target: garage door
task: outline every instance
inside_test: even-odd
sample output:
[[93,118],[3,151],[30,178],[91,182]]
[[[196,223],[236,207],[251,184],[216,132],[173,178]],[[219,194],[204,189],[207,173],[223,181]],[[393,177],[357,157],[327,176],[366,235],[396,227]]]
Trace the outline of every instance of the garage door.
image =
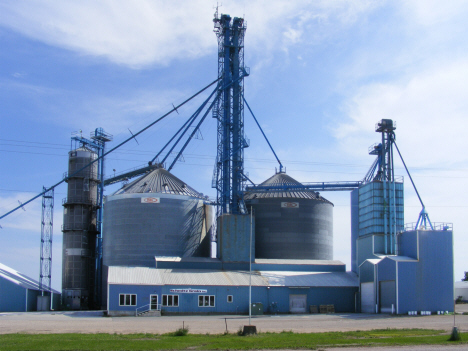
[[289,295],[290,305],[290,313],[306,313],[306,307],[307,295],[301,295]]
[[396,287],[395,280],[391,280],[389,281],[380,281],[380,311],[382,313],[393,313],[396,305]]
[[364,313],[375,313],[375,301],[374,286],[373,282],[370,282],[366,283],[361,283],[361,312]]

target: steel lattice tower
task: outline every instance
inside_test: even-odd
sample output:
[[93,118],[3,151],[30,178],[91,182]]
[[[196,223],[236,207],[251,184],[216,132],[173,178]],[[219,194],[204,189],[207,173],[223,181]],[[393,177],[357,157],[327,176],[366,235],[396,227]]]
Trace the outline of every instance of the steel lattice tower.
[[219,19],[216,13],[214,21],[216,34],[218,39],[218,57],[219,97],[213,111],[213,117],[218,119],[217,138],[217,157],[213,185],[217,190],[217,199],[219,207],[218,216],[226,213],[235,214],[244,213],[242,192],[244,184],[244,160],[243,149],[248,146],[244,136],[244,123],[243,78],[248,75],[244,65],[244,38],[246,27],[244,20],[236,17],[231,21],[230,15],[222,15]]
[[[40,259],[40,266],[39,287],[42,291],[46,290],[51,291],[51,279],[52,257],[53,222],[54,196],[54,188],[44,193],[42,197],[42,209],[41,232]],[[42,191],[46,191],[45,186]]]
[[395,136],[396,123],[389,119],[382,119],[376,126],[375,131],[381,133],[381,144],[374,147],[370,154],[374,154],[378,156],[376,167],[376,175],[373,180],[382,182],[383,188],[383,223],[385,239],[385,254],[395,254],[395,240],[398,229],[397,221],[396,198],[394,167],[394,158],[393,147]]

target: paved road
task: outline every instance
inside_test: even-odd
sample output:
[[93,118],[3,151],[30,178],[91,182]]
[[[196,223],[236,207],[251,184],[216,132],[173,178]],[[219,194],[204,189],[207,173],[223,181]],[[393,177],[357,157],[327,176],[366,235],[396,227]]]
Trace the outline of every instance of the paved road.
[[[174,331],[183,325],[188,326],[191,333],[224,333],[227,324],[229,332],[235,332],[244,325],[248,324],[248,316],[172,316],[154,317],[102,317],[102,313],[90,312],[31,312],[29,313],[0,313],[0,333],[89,333],[165,333]],[[452,315],[442,316],[402,316],[359,314],[309,314],[305,315],[294,315],[260,316],[252,318],[252,323],[261,332],[279,332],[285,330],[291,330],[295,332],[315,332],[364,330],[390,328],[411,328],[440,329],[450,332],[453,326],[454,319]],[[468,333],[468,315],[456,315],[456,324],[461,332]]]

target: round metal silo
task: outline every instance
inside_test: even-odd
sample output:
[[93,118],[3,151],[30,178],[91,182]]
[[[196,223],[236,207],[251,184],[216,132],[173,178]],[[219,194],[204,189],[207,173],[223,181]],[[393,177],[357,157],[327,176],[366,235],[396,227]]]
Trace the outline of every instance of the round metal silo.
[[155,267],[155,256],[172,256],[183,257],[192,256],[209,257],[212,220],[211,209],[204,196],[170,173],[162,168],[157,168],[125,186],[113,194],[106,197],[104,207],[103,244],[103,266],[136,266]]
[[253,209],[255,218],[255,257],[273,259],[300,259],[333,260],[333,204],[315,192],[308,190],[291,191],[280,189],[285,185],[300,185],[300,183],[281,171],[261,184],[275,186],[274,190],[246,192],[244,198],[248,210]]
[[72,309],[88,309],[91,304],[94,274],[94,264],[96,229],[97,186],[99,179],[97,162],[75,174],[79,170],[97,158],[97,153],[87,148],[81,147],[69,152],[68,173],[65,174],[68,184],[67,197],[63,199],[64,212],[63,225],[62,287],[62,298],[65,306]]

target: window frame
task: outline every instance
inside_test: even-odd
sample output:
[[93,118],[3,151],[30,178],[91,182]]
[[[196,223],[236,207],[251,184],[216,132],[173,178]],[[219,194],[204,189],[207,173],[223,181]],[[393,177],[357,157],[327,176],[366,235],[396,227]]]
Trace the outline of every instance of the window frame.
[[[179,307],[179,295],[177,294],[162,294],[162,298],[161,305],[163,307]],[[169,300],[170,300],[171,304],[169,304]]]
[[227,303],[233,303],[233,295],[227,295]]
[[[137,306],[137,294],[127,293],[119,293],[119,306]],[[123,301],[123,305],[122,303]]]
[[215,295],[198,295],[198,307],[204,307],[202,308],[209,307],[216,307],[215,302]]

